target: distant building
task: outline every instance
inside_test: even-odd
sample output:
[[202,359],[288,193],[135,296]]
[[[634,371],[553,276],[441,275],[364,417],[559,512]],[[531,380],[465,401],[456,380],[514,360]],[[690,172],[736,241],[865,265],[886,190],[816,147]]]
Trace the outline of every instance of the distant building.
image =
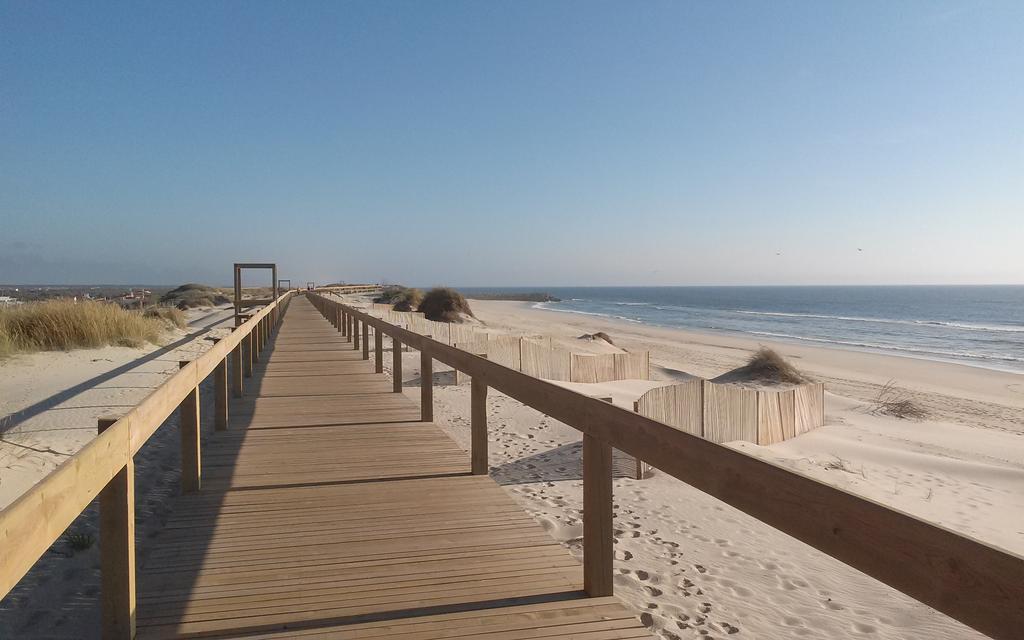
[[0,296],[0,306],[5,306],[12,305],[21,304],[21,301],[13,297],[7,296]]

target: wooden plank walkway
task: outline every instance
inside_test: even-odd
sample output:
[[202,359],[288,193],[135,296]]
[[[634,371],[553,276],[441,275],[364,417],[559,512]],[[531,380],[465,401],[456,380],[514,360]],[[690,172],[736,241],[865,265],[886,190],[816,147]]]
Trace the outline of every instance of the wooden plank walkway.
[[567,637],[594,640],[652,637],[615,598],[583,598],[581,566],[488,477],[469,475],[469,456],[432,423],[420,422],[420,408],[398,392],[303,297],[291,302],[279,331],[247,385],[247,396],[231,405],[231,430],[217,433],[204,445],[201,493],[182,496],[141,569],[138,594],[138,637],[147,639],[196,636],[274,638],[486,638],[496,640]]

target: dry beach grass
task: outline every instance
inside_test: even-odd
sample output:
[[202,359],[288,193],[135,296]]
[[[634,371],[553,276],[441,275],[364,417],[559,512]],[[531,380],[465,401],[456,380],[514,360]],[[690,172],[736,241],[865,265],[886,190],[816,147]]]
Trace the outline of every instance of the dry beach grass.
[[53,300],[0,308],[0,357],[26,352],[121,346],[139,347],[147,343],[157,343],[169,325],[178,326],[183,319],[162,311],[155,315],[126,310],[116,305],[97,302],[75,302],[71,300]]

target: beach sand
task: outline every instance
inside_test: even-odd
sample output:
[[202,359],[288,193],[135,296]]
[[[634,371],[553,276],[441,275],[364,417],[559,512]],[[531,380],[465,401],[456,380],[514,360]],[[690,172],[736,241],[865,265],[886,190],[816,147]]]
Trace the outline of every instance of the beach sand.
[[[0,507],[6,506],[95,437],[97,418],[126,412],[178,370],[178,361],[194,359],[213,344],[204,338],[222,336],[231,331],[233,308],[189,310],[187,329],[168,331],[163,345],[151,345],[138,349],[119,347],[25,354],[0,362],[0,415],[4,416],[4,431],[0,439]],[[0,601],[0,638],[46,638],[77,639],[99,637],[99,545],[76,551],[62,538],[42,557],[12,592]],[[175,412],[135,456],[137,550],[140,562],[145,558],[149,539],[159,534],[180,484],[180,450],[177,416]],[[98,512],[94,503],[69,527],[70,531],[95,533],[98,529]],[[212,411],[213,393],[207,384],[200,390],[204,411]],[[206,424],[203,432],[212,430],[212,425]]]
[[[957,365],[660,328],[594,317],[534,309],[527,303],[473,300],[474,313],[492,329],[553,335],[561,345],[591,351],[596,343],[577,340],[579,335],[603,331],[626,350],[650,350],[654,376],[661,384],[690,375],[712,378],[741,365],[761,344],[772,346],[826,388],[826,427],[767,448],[743,442],[728,445],[1009,550],[1024,555],[1024,376]],[[964,639],[984,636],[699,491],[656,471],[641,482],[623,476],[615,480],[616,592],[663,638],[815,638]],[[491,473],[550,533],[581,557],[580,433],[492,390],[488,404]],[[435,389],[435,418],[463,447],[469,448],[469,387],[446,384]],[[912,421],[871,414],[870,403],[891,379],[930,414],[926,420]],[[628,407],[652,382],[625,381],[572,387]],[[418,395],[418,354],[408,354],[403,364],[409,396]],[[437,367],[434,379],[449,382],[452,377]]]
[[[771,344],[807,374],[826,385],[826,426],[770,448],[740,442],[729,445],[1018,553],[1024,553],[1024,376],[900,357],[785,344]],[[656,470],[643,481],[620,476],[615,480],[616,592],[662,638],[807,638],[968,639],[982,636],[833,559]],[[168,347],[139,350],[116,348],[23,356],[0,365],[0,407],[12,427],[0,445],[3,466],[0,503],[5,505],[95,435],[95,418],[127,409],[176,370],[178,360],[192,358],[209,346],[203,338],[227,327],[213,316],[196,319],[189,335],[178,333]],[[595,317],[532,309],[528,303],[471,301],[476,314],[490,330],[554,336],[556,343],[580,351],[650,350],[655,380],[565,385],[628,407],[646,389],[692,375],[712,378],[742,364],[765,341],[660,328]],[[492,390],[488,403],[491,476],[578,558],[582,549],[580,433]],[[72,553],[59,542],[0,606],[0,637],[76,638],[97,627],[98,549]],[[178,482],[177,423],[173,416],[136,458],[140,519],[139,553],[144,557],[147,539],[156,534]],[[435,421],[469,449],[469,385],[453,386],[451,372],[435,367]],[[925,421],[899,420],[870,413],[870,403],[888,380],[893,380],[930,413]],[[419,401],[419,353],[404,356],[406,394]],[[597,331],[609,333],[616,346],[576,338]],[[95,509],[89,509],[76,524],[95,527]],[[202,402],[212,403],[208,388]]]

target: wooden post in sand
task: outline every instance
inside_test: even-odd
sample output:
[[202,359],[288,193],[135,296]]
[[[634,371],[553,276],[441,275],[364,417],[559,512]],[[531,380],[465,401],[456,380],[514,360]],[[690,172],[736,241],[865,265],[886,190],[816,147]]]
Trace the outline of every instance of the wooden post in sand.
[[253,363],[252,334],[250,333],[243,338],[243,342],[245,346],[243,356],[243,369],[244,377],[248,378],[252,377],[253,369]]
[[432,385],[433,381],[432,360],[424,340],[420,353],[421,357],[420,370],[421,402],[421,421],[428,422],[433,421],[433,392]]
[[[126,464],[107,484],[99,493],[99,536],[101,579],[101,636],[105,638],[131,640],[136,634],[136,583],[134,469],[133,459],[129,454]],[[118,418],[99,418],[97,432],[102,433],[116,422]]]
[[231,357],[232,361],[231,366],[232,388],[234,398],[241,398],[243,395],[243,373],[242,356],[243,346],[240,341],[231,352]]
[[[635,479],[640,480],[646,476],[650,469],[650,465],[643,461],[639,458],[634,456],[635,466]],[[634,401],[633,408],[634,413],[640,413],[639,405],[639,401]]]
[[612,449],[610,445],[588,434],[583,434],[583,507],[584,533],[583,537],[584,555],[584,590],[590,598],[613,595],[613,534]]
[[403,382],[402,365],[402,344],[397,338],[392,337],[393,364],[392,365],[393,387],[393,393],[402,393]]
[[383,333],[379,328],[375,328],[374,337],[375,373],[383,373]]
[[370,328],[368,323],[364,321],[362,324],[362,356],[363,360],[369,360],[369,330]]
[[[228,386],[227,359],[225,356],[216,366],[213,373],[213,380],[215,396],[215,430],[220,431],[228,429]],[[219,343],[219,339],[214,339],[213,344]]]
[[[181,480],[183,493],[193,493],[199,491],[201,484],[200,423],[200,417],[199,390],[197,385],[191,391],[179,405],[179,414],[181,442]],[[190,361],[179,361],[179,367],[183,368],[188,365]]]
[[488,387],[485,381],[477,375],[471,378],[471,472],[475,475],[487,475],[489,470],[487,422],[487,409],[486,402]]
[[254,325],[251,330],[250,334],[252,338],[253,356],[252,358],[254,367],[256,363],[258,363],[262,345],[260,337],[260,325],[259,321],[255,321]]

